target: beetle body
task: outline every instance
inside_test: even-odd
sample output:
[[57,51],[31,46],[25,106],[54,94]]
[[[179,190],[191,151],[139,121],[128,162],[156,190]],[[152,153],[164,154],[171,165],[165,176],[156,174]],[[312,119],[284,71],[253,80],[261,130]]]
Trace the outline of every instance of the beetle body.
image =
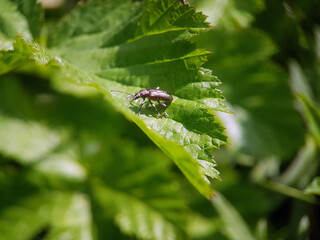
[[[167,106],[162,102],[159,101],[172,102],[173,98],[172,95],[165,91],[161,90],[160,91],[160,87],[155,88],[157,89],[152,89],[150,88],[141,90],[137,93],[133,95],[129,94],[130,93],[122,92],[129,95],[124,101],[124,102],[130,98],[131,98],[130,102],[137,99],[142,98],[143,100],[141,103],[139,110],[138,115],[140,115],[142,107],[147,99],[148,99],[150,103],[156,111],[158,115],[162,118],[156,107],[152,101],[157,101],[160,105],[164,107],[164,112],[166,117],[168,117],[168,115],[165,110],[166,110]],[[121,92],[123,91],[111,90],[114,92]]]
[[173,99],[172,95],[165,91],[159,89],[159,87],[155,89],[150,89],[150,88],[142,90],[135,94],[133,99],[131,100],[135,100],[139,98],[147,98],[154,101],[164,101],[171,102]]

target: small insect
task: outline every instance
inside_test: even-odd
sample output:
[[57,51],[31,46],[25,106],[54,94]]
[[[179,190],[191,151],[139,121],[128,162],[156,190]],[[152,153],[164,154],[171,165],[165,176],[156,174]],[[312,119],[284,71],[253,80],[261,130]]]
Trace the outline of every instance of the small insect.
[[153,89],[149,88],[141,90],[137,93],[133,95],[129,93],[121,91],[115,90],[110,90],[113,92],[119,92],[124,93],[129,95],[129,96],[125,98],[124,102],[125,102],[130,98],[131,98],[130,102],[137,99],[142,98],[143,100],[141,103],[139,110],[138,115],[140,115],[142,107],[144,104],[147,98],[151,104],[158,114],[160,118],[162,118],[154,103],[150,100],[157,101],[158,101],[159,104],[164,107],[164,112],[166,117],[168,117],[168,113],[167,115],[166,110],[167,107],[165,103],[159,101],[172,102],[173,98],[172,95],[165,91],[161,90],[160,91],[160,87],[155,88],[157,89]]

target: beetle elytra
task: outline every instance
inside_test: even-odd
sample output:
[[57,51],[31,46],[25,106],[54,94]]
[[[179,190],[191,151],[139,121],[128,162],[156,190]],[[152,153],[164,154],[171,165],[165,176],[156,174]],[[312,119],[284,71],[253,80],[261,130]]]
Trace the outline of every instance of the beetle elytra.
[[139,110],[138,115],[140,115],[142,107],[145,103],[147,97],[150,103],[156,111],[159,117],[162,118],[154,103],[151,101],[157,101],[160,105],[164,107],[164,112],[166,117],[168,117],[168,113],[167,115],[166,110],[167,107],[165,103],[159,101],[172,102],[173,98],[172,95],[167,92],[163,90],[160,90],[160,87],[155,88],[157,89],[153,89],[149,88],[141,90],[137,93],[133,95],[129,93],[121,91],[115,90],[110,90],[113,92],[119,92],[124,93],[128,95],[129,96],[125,98],[124,102],[131,98],[130,102],[137,99],[142,98],[143,100],[141,103]]

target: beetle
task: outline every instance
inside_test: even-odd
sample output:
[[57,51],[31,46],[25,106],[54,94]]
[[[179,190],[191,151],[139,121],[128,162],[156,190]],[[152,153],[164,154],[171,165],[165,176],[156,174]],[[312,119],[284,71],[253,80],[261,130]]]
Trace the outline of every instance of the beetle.
[[160,86],[155,89],[149,88],[141,90],[133,95],[129,93],[121,91],[115,90],[110,90],[113,92],[119,92],[124,93],[129,95],[129,96],[125,98],[124,102],[125,102],[130,98],[131,98],[130,102],[131,102],[137,99],[142,98],[143,100],[141,103],[139,110],[138,115],[140,115],[142,107],[146,101],[146,97],[148,99],[150,103],[156,111],[160,118],[162,118],[154,103],[151,101],[157,101],[160,105],[164,107],[164,112],[166,117],[168,117],[168,115],[166,112],[167,107],[165,103],[159,101],[172,102],[173,98],[173,96],[167,92],[163,90],[160,90]]

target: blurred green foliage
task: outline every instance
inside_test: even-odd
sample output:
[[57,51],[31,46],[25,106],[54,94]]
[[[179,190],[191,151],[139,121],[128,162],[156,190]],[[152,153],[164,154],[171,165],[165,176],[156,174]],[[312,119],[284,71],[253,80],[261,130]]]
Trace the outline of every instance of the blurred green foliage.
[[[249,1],[189,0],[191,7],[175,0],[115,1],[92,0],[73,9],[75,2],[68,1],[55,10],[44,9],[34,0],[0,0],[0,240],[68,239],[260,239],[319,239],[320,209],[319,205],[320,93],[320,17],[317,11],[319,3],[308,1]],[[112,88],[132,93],[144,88],[157,86],[167,90],[176,97],[168,108],[169,119],[158,119],[151,106],[144,107],[140,118],[136,114],[140,103],[128,105],[121,104],[126,95],[109,93]],[[193,4],[198,6],[197,11],[203,11],[215,29],[209,30],[203,14],[195,11]],[[230,144],[218,150],[226,141],[221,125],[223,125]],[[222,89],[227,101],[227,107],[218,88]],[[212,188],[217,193],[207,200],[212,192]]]

